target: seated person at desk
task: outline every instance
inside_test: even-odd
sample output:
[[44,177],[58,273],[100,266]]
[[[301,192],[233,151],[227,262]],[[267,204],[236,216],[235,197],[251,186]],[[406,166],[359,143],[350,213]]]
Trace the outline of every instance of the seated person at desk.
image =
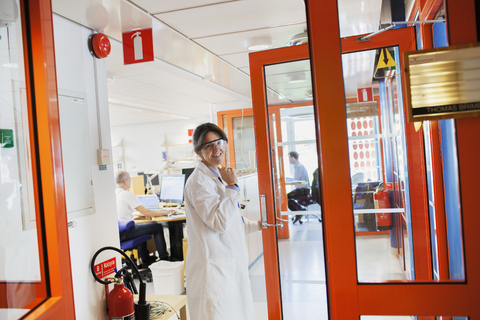
[[[298,161],[299,155],[296,151],[292,151],[288,153],[289,159],[290,164],[293,164],[295,169],[293,181],[305,181],[306,184],[297,183],[293,182],[294,186],[294,190],[287,194],[288,202],[289,209],[293,211],[300,211],[299,206],[293,199],[301,198],[302,196],[306,196],[310,194],[310,187],[308,173],[305,167]],[[293,222],[294,223],[298,221],[302,224],[301,220],[302,215],[296,215]]]
[[[159,211],[148,209],[141,205],[136,196],[128,190],[131,184],[131,179],[128,172],[124,171],[118,171],[115,177],[116,187],[116,197],[118,220],[121,221],[127,221],[134,220],[133,215],[134,209],[138,211],[143,215],[148,217],[165,216],[169,214],[175,214],[176,210],[171,209]],[[141,223],[133,225],[135,226],[120,233],[120,240],[124,241],[132,239],[142,235],[149,234],[153,235],[158,255],[161,260],[167,260],[169,259],[162,225],[157,223]],[[138,248],[139,254],[143,264],[148,264],[155,261],[156,257],[150,257],[147,248],[146,243],[141,243]]]

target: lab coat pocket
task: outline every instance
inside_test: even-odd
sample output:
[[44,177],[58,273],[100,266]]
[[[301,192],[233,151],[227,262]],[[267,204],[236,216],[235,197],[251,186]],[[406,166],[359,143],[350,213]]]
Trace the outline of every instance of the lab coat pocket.
[[209,259],[207,266],[206,292],[209,297],[213,299],[225,299],[231,296],[235,291],[235,278],[236,262],[234,258],[228,259]]

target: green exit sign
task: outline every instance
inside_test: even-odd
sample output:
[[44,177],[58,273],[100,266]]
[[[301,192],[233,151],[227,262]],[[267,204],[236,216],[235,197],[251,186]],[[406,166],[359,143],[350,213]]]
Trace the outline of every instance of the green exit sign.
[[13,130],[11,129],[0,129],[0,148],[12,148],[14,147],[14,143]]

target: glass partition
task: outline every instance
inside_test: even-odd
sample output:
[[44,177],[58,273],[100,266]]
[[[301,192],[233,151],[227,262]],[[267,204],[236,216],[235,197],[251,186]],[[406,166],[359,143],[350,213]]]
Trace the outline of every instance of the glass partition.
[[30,121],[27,100],[23,53],[22,30],[19,16],[14,23],[0,27],[0,262],[0,319],[18,319],[28,312],[47,296],[44,279],[43,268],[40,258],[39,242],[41,238],[37,232],[35,201],[35,192],[32,165],[32,160],[35,156],[30,138]]
[[401,94],[400,74],[395,66],[377,68],[384,56],[394,57],[398,55],[396,47],[344,54],[342,58],[346,98],[347,102],[346,107],[349,148],[350,169],[356,238],[358,282],[370,282],[413,279],[414,275],[410,214],[408,203],[408,181],[405,175],[407,168],[404,121]]

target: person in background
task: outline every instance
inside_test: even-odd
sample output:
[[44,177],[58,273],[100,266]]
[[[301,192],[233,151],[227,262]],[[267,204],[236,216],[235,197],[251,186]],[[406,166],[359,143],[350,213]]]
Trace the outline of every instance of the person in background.
[[[305,167],[298,161],[299,155],[296,151],[292,151],[288,153],[289,157],[289,162],[294,165],[294,176],[293,178],[294,190],[287,194],[288,202],[290,210],[295,211],[305,210],[300,207],[296,201],[290,201],[293,200],[299,200],[303,197],[310,195],[310,187],[308,173]],[[294,225],[298,220],[302,225],[302,220],[301,222],[302,215],[296,215],[293,221]]]
[[[129,221],[134,220],[133,213],[135,209],[143,215],[148,217],[165,216],[169,214],[176,214],[176,210],[163,210],[159,211],[147,209],[142,205],[134,194],[128,190],[131,185],[131,179],[129,173],[125,171],[118,171],[115,176],[116,188],[116,193],[117,213],[119,221]],[[169,260],[162,224],[156,223],[136,223],[134,226],[120,233],[120,241],[125,241],[147,234],[153,235],[159,259],[164,260]],[[139,257],[142,259],[142,265],[149,265],[157,260],[156,256],[151,257],[148,252],[146,243],[144,242],[138,246]]]
[[260,221],[250,221],[242,216],[239,206],[240,193],[234,168],[220,167],[224,160],[228,140],[225,133],[217,126],[211,123],[204,123],[195,129],[193,137],[193,146],[196,153],[201,159],[187,181],[185,188],[185,209],[188,228],[189,244],[187,251],[186,272],[186,284],[189,300],[188,307],[191,320],[255,320],[255,313],[248,271],[248,254],[246,244],[245,234],[261,229]]
[[313,199],[317,204],[321,206],[321,193],[320,182],[318,174],[318,167],[313,173],[313,178],[311,190],[311,194]]

